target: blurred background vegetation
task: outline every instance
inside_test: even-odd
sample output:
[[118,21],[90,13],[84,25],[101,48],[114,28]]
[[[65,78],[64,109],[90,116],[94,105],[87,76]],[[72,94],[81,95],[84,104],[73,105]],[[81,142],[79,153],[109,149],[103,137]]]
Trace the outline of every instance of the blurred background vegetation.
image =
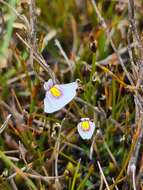
[[[36,17],[35,25],[36,43],[36,52],[43,56],[46,63],[53,71],[56,77],[60,83],[67,83],[79,79],[81,88],[78,90],[77,97],[71,103],[61,110],[53,114],[45,114],[43,110],[43,101],[45,94],[43,87],[43,81],[47,81],[50,77],[48,73],[40,66],[37,60],[31,60],[28,45],[24,44],[24,41],[31,46],[31,20],[30,7],[32,1],[26,0],[17,1],[15,0],[4,1],[0,0],[0,122],[2,127],[7,127],[0,133],[0,190],[7,190],[16,189],[23,190],[31,189],[38,190],[52,190],[56,189],[75,190],[91,190],[97,189],[101,190],[107,188],[100,173],[97,161],[100,163],[110,189],[132,189],[131,182],[127,175],[127,168],[133,148],[133,140],[137,134],[135,119],[135,108],[133,94],[126,86],[130,84],[112,48],[109,40],[104,29],[99,21],[92,4],[90,0],[37,0],[33,13]],[[127,47],[127,34],[129,25],[128,14],[128,1],[123,1],[97,0],[96,4],[108,27],[110,35],[117,49],[121,54],[122,60],[130,72],[130,62]],[[81,117],[88,117],[94,121],[96,125],[96,129],[92,139],[87,141],[82,140],[77,131],[77,125]],[[134,0],[135,4],[136,18],[139,32],[142,33],[143,2],[140,0]],[[58,137],[59,125],[62,125],[60,137],[60,144],[58,154],[58,174],[59,180],[55,180],[55,166],[57,142]],[[69,60],[69,64],[64,58],[59,49],[55,44],[55,39],[58,39]],[[137,166],[142,167],[142,152]],[[11,118],[7,120],[8,114],[12,114]],[[137,187],[141,189],[141,182]],[[92,152],[92,158],[88,157]],[[19,36],[24,40],[22,41]]]

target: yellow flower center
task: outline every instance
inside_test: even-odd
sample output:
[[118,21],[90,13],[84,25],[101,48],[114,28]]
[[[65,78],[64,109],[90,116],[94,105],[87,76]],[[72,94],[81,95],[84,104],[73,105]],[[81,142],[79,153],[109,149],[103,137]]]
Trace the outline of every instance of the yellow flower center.
[[51,94],[55,97],[60,97],[62,93],[61,92],[56,85],[51,88],[50,89]]
[[89,121],[82,121],[82,122],[81,126],[83,131],[88,131],[90,128]]

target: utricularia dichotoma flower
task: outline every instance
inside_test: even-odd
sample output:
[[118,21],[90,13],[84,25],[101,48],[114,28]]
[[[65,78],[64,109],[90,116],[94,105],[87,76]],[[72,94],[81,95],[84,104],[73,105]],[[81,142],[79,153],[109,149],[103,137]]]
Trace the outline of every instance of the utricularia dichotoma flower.
[[44,88],[46,91],[46,93],[44,101],[44,111],[47,113],[52,113],[57,111],[64,107],[67,104],[76,96],[76,91],[78,87],[78,86],[77,82],[74,82],[66,84],[54,84],[52,80],[53,79],[49,79],[48,81],[44,83]]
[[78,123],[77,128],[80,135],[82,139],[90,139],[91,138],[93,134],[95,129],[95,125],[94,122],[90,121],[90,119],[88,118],[81,118],[80,123]]

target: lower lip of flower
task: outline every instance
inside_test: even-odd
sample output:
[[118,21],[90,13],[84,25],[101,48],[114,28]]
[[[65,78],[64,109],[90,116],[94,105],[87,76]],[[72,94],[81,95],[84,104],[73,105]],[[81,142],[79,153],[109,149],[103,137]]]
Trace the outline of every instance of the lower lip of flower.
[[59,98],[62,94],[61,90],[55,85],[56,86],[51,87],[49,91],[50,91],[51,95],[55,97],[55,98]]
[[82,121],[81,125],[81,129],[86,132],[87,131],[91,130],[90,129],[89,121]]

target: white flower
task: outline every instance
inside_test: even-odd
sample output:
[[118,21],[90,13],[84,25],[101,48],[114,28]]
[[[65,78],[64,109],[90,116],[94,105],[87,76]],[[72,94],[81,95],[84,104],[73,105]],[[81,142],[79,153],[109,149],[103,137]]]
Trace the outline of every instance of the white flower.
[[52,80],[53,79],[49,79],[48,81],[44,83],[44,88],[46,91],[46,93],[44,101],[44,111],[47,113],[52,113],[57,111],[64,107],[67,104],[76,96],[76,90],[78,87],[78,86],[77,82],[73,82],[68,84],[54,84]]
[[92,136],[94,132],[95,128],[95,124],[92,122],[91,122],[89,118],[81,118],[81,122],[79,124],[78,122],[77,128],[79,133],[83,140],[84,139],[90,139]]

